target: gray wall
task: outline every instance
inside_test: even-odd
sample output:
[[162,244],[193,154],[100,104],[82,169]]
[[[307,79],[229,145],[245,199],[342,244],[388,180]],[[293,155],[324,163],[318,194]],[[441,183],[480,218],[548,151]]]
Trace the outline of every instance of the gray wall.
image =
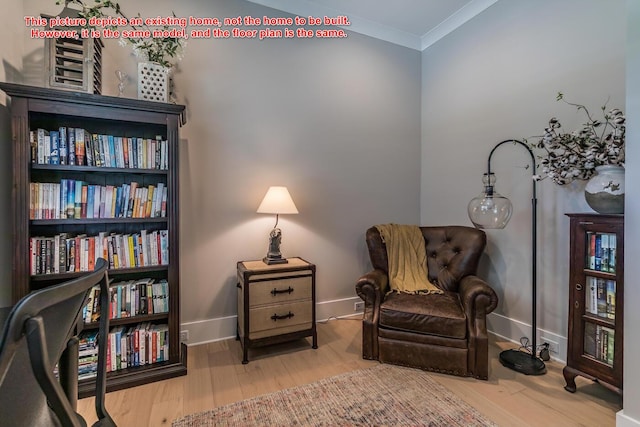
[[[490,150],[500,141],[512,138],[518,139],[541,135],[550,117],[557,116],[567,130],[576,129],[586,118],[572,107],[554,100],[558,91],[564,92],[567,99],[587,105],[592,113],[598,114],[602,105],[609,99],[609,107],[625,108],[625,63],[626,21],[624,1],[580,0],[512,0],[499,2],[422,53],[422,148],[421,222],[426,223],[453,223],[470,224],[466,209],[467,203],[482,191],[482,178]],[[520,146],[504,145],[496,152],[492,160],[492,169],[497,175],[497,191],[510,198],[514,206],[514,214],[506,230],[487,230],[489,242],[483,273],[497,289],[500,299],[498,308],[490,320],[490,329],[513,340],[530,334],[531,314],[531,169],[524,169],[530,162],[529,154]],[[559,341],[561,352],[557,357],[564,358],[566,349],[569,244],[567,212],[591,212],[583,198],[584,181],[562,187],[544,179],[538,186],[538,334]]]
[[[269,185],[287,185],[301,214],[281,217],[284,256],[298,255],[318,265],[317,300],[323,302],[353,297],[355,281],[369,266],[363,239],[366,228],[378,222],[416,222],[419,214],[420,134],[420,54],[414,51],[352,33],[347,40],[299,40],[191,42],[176,80],[190,111],[189,122],[181,135],[185,140],[181,152],[182,308],[184,321],[235,315],[235,261],[261,258],[266,254],[267,237],[275,218],[254,213]],[[206,16],[269,15],[280,17],[283,13],[239,1],[183,3],[181,13]]]
[[[366,228],[380,222],[416,223],[419,217],[420,159],[420,52],[350,32],[349,38],[330,40],[189,40],[184,58],[174,76],[179,102],[187,105],[188,122],[181,130],[180,168],[181,262],[181,317],[186,329],[191,329],[191,342],[235,335],[235,272],[237,260],[260,259],[266,255],[269,234],[276,218],[255,212],[269,185],[287,185],[301,214],[281,217],[279,225],[283,232],[282,251],[285,256],[300,256],[317,264],[317,299],[321,304],[320,316],[352,314],[356,279],[370,267],[363,239]],[[157,16],[174,12],[179,16],[283,16],[283,12],[238,0],[192,1],[177,4],[166,0],[152,3],[120,2],[127,15]],[[134,76],[137,62],[129,49],[107,39],[104,79],[106,94],[117,94],[115,68]],[[45,6],[54,14],[61,7],[35,0],[27,2],[27,13],[38,13]],[[35,57],[42,45],[26,39],[27,53]],[[136,98],[135,78],[131,79],[125,94]]]

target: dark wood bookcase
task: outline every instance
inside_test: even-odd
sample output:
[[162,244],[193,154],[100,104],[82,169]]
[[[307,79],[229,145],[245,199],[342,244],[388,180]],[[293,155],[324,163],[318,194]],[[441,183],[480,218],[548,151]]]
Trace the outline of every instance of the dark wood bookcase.
[[624,252],[624,215],[586,214],[567,214],[570,219],[570,264],[568,342],[567,363],[563,371],[566,383],[565,390],[572,392],[576,391],[575,377],[579,375],[599,383],[622,395],[623,373]]
[[[40,289],[82,274],[78,272],[32,274],[30,242],[33,237],[60,234],[95,236],[99,233],[138,233],[142,230],[156,231],[167,230],[168,252],[168,264],[109,269],[109,277],[115,281],[133,280],[144,278],[165,279],[168,283],[168,312],[113,319],[110,326],[133,326],[143,323],[168,325],[168,360],[108,372],[107,390],[112,391],[186,374],[186,346],[180,343],[179,329],[180,321],[178,173],[178,158],[179,128],[185,121],[185,106],[4,83],[0,83],[0,87],[11,99],[13,178],[12,196],[13,210],[13,223],[12,298],[14,303],[34,289]],[[164,217],[143,218],[125,217],[90,219],[30,219],[31,182],[54,183],[64,179],[80,180],[98,185],[119,185],[135,181],[148,185],[161,183],[167,187],[166,213]],[[82,128],[92,133],[128,137],[166,140],[166,168],[113,167],[59,164],[40,164],[32,159],[31,133],[39,129],[57,130],[61,127]],[[90,396],[95,387],[93,379],[84,379],[79,382],[79,397]],[[88,323],[84,329],[96,328],[97,324]]]

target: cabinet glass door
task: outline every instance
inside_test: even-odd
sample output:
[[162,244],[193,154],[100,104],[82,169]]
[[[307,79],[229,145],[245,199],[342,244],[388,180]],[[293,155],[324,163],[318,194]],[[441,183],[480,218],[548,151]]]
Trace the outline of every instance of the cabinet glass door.
[[616,302],[616,234],[588,231],[585,235],[585,293],[583,325],[584,331],[583,355],[592,358],[609,366],[613,366],[614,361]]

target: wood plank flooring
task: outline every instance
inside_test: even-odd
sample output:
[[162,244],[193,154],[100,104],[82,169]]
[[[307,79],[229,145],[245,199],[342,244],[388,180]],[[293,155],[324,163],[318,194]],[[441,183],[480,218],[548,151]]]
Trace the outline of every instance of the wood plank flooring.
[[[242,356],[239,342],[234,339],[188,347],[188,375],[107,394],[106,406],[119,427],[170,426],[173,419],[184,415],[209,409],[255,396],[307,383],[353,370],[373,366],[379,362],[363,360],[361,356],[361,319],[353,317],[318,324],[319,349],[313,350],[310,346],[310,339],[250,350],[248,365],[241,365]],[[490,339],[490,379],[486,381],[436,374],[432,374],[440,383],[501,426],[599,426],[615,426],[615,413],[622,408],[622,398],[599,385],[580,377],[575,380],[579,390],[573,394],[565,391],[561,364],[553,361],[547,363],[548,373],[542,376],[526,376],[503,367],[498,360],[498,353],[504,348],[513,348],[512,343],[496,342]],[[90,425],[95,421],[94,398],[79,400],[78,409]]]

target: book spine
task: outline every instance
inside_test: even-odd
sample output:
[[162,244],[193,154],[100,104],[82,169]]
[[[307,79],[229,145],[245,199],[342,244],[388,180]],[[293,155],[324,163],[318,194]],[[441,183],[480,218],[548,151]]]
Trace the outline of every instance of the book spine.
[[617,249],[617,235],[611,234],[609,238],[609,259],[608,264],[610,273],[616,273],[616,268],[617,259],[616,255]]
[[37,158],[38,152],[37,147],[38,149],[37,140],[37,135],[36,131],[30,131],[29,133],[30,147],[30,157],[31,163],[37,164],[36,163],[38,162]]
[[50,131],[50,159],[49,164],[56,165],[60,164],[59,139],[59,131]]
[[131,168],[130,160],[129,156],[130,148],[130,138],[124,137],[122,138],[123,160],[123,168]]
[[109,159],[108,166],[113,167],[117,167],[117,162],[115,148],[115,143],[113,135],[108,135],[106,137],[107,139],[107,143],[108,151],[107,151]]
[[76,128],[68,128],[67,133],[68,145],[67,150],[68,148],[68,165],[76,165],[76,146],[75,142],[76,136]]
[[77,165],[84,166],[82,165],[93,166],[93,157],[87,149],[87,136],[89,135],[84,129],[78,128],[76,130],[76,159]]
[[595,251],[594,264],[594,268],[597,272],[602,270],[602,234],[600,233],[596,233],[595,236]]
[[88,185],[82,185],[81,190],[81,202],[80,207],[81,209],[80,214],[80,218],[87,218],[87,214],[88,194]]
[[59,156],[61,165],[68,165],[68,152],[67,131],[67,127],[59,127]]
[[613,280],[606,280],[606,312],[607,318],[611,319],[615,319],[616,294],[616,282]]
[[82,208],[82,196],[83,182],[79,180],[75,181],[74,200],[74,211],[73,218],[78,219],[82,218],[81,214]]
[[36,130],[37,150],[37,164],[44,164],[49,163],[45,159],[45,137],[49,132],[44,129],[40,128]]

